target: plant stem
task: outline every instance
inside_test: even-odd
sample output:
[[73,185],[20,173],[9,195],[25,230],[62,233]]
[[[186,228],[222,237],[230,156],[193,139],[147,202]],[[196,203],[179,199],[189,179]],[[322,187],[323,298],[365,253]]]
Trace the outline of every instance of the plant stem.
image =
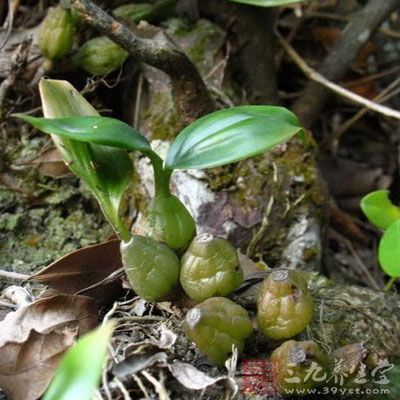
[[99,204],[103,214],[112,227],[115,232],[124,242],[128,242],[131,238],[131,233],[126,225],[121,219],[118,213],[112,205],[108,196],[103,196],[102,193],[96,193],[94,192]]
[[384,292],[389,292],[392,288],[394,284],[399,277],[391,277],[391,278],[387,283],[384,288]]
[[155,153],[149,153],[148,156],[151,160],[154,172],[155,193],[155,197],[166,197],[172,195],[169,188],[170,184],[170,179],[172,172],[171,170],[165,170],[163,166],[163,160]]
[[120,218],[121,217],[117,217],[114,224],[110,222],[114,229],[118,235],[124,242],[128,242],[131,238],[132,235],[127,227],[122,221]]

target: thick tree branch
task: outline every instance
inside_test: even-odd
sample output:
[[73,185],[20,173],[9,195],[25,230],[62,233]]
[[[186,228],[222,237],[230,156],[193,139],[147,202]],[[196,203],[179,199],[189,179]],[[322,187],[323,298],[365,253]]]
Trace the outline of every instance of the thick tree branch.
[[183,120],[188,123],[214,110],[215,106],[203,81],[197,69],[184,52],[180,49],[162,32],[158,33],[153,39],[142,38],[127,27],[113,18],[90,0],[71,0],[71,4],[82,16],[87,23],[110,38],[130,53],[133,57],[166,73],[171,79],[173,93],[176,106]]
[[[326,58],[319,70],[320,74],[332,82],[341,79],[353,62],[361,48],[365,45],[373,33],[391,13],[395,8],[400,6],[400,0],[370,0],[361,12],[356,14],[345,27],[340,38],[331,52]],[[298,115],[302,122],[307,127],[311,127],[323,108],[328,96],[328,89],[316,82],[311,82],[306,87],[303,93],[292,106],[293,111]]]

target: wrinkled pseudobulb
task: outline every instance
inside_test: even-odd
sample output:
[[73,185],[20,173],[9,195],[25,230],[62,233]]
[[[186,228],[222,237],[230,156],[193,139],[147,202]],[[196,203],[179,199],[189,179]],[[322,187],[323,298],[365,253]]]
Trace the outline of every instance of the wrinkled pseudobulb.
[[217,365],[222,366],[232,353],[232,345],[236,347],[239,353],[243,350],[246,338],[250,336],[252,332],[252,324],[247,312],[243,307],[224,297],[213,297],[199,304],[188,312],[185,319],[184,324],[185,331],[187,335],[207,357],[210,361]]
[[264,335],[271,339],[278,340],[287,339],[293,337],[303,331],[307,326],[312,318],[314,309],[313,300],[308,290],[306,281],[301,272],[292,270],[280,269],[276,269],[265,279],[260,290],[257,302],[257,322]]
[[203,234],[194,238],[190,246],[181,259],[181,266],[180,281],[183,288],[190,298],[200,302],[215,296],[226,296],[238,288],[243,281],[243,272],[241,268],[236,250],[228,240],[221,238],[216,238],[209,234]]
[[[290,340],[285,342],[279,347],[272,352],[271,356],[271,360],[274,370],[274,378],[276,386],[280,394],[284,396],[303,395],[307,394],[306,390],[326,384],[327,375],[326,366],[327,360],[325,356],[321,351],[318,345],[313,341],[298,341]],[[301,393],[302,389],[305,392]]]
[[73,57],[74,64],[78,66],[88,73],[94,75],[106,75],[119,68],[124,62],[128,56],[128,53],[122,48],[106,36],[101,36],[89,40],[82,45]]
[[134,291],[145,300],[152,301],[157,301],[167,296],[178,283],[180,263],[178,258],[174,252],[164,244],[158,242],[152,238],[142,236],[134,235],[129,242],[121,242],[121,249],[122,261],[129,281]]
[[71,11],[72,10],[66,9],[59,5],[54,8],[50,8],[46,16],[42,22],[39,28],[37,40],[38,46],[45,57],[51,60],[57,60],[65,56],[72,48],[75,30],[75,26]]

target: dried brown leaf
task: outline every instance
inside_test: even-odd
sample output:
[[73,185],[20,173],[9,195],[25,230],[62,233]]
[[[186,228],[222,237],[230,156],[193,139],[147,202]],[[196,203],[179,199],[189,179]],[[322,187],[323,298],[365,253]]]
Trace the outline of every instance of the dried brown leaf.
[[66,165],[57,149],[53,147],[42,152],[40,155],[26,163],[26,165],[31,165],[38,169],[43,175],[50,176],[54,178],[59,178],[73,175],[69,169]]
[[[61,293],[73,294],[98,283],[102,281],[111,274],[122,267],[122,263],[119,248],[120,244],[120,240],[113,239],[103,243],[79,249],[68,254],[51,264],[36,274],[31,276],[28,280],[48,285]],[[98,286],[85,292],[85,295],[92,297],[99,303],[106,303],[111,302],[121,294],[122,286],[120,281],[117,280],[103,285]]]
[[65,295],[56,295],[34,301],[8,314],[0,324],[0,386],[13,400],[34,400],[41,396],[51,380],[63,354],[72,344],[76,335],[84,333],[94,328],[98,322],[98,311],[94,300],[88,296]]
[[[37,300],[8,314],[4,320],[0,322],[0,348],[11,342],[16,343],[22,343],[27,341],[32,331],[45,335],[54,332],[62,333],[66,329],[77,329],[78,335],[94,328],[98,322],[98,311],[93,299],[86,296],[58,295],[51,297]],[[0,357],[0,365],[2,365],[2,361]]]
[[189,389],[194,390],[203,390],[210,386],[222,381],[227,381],[231,385],[235,386],[233,379],[228,376],[212,377],[199,370],[193,366],[189,364],[180,361],[176,361],[168,366],[172,375],[184,386]]
[[165,352],[159,352],[155,353],[137,354],[128,357],[123,361],[115,365],[112,371],[118,377],[122,378],[128,375],[135,374],[156,364],[166,364],[168,356]]
[[41,334],[34,331],[31,331],[26,341],[19,343],[11,342],[0,348],[0,388],[3,389],[10,399],[17,400],[34,400],[40,397],[48,386],[61,359],[64,353],[73,343],[76,332],[70,331],[66,331],[61,333],[53,332],[46,334]]

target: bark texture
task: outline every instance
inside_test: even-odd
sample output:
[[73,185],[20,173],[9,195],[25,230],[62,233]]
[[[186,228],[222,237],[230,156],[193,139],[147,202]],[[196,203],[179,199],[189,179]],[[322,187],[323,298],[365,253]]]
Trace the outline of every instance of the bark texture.
[[117,21],[90,0],[72,0],[71,4],[82,16],[87,23],[117,43],[138,60],[150,65],[166,73],[171,80],[174,99],[177,108],[182,115],[183,119],[188,123],[214,110],[215,106],[203,81],[197,69],[184,52],[171,41],[160,29],[152,39],[140,37],[126,26]]

